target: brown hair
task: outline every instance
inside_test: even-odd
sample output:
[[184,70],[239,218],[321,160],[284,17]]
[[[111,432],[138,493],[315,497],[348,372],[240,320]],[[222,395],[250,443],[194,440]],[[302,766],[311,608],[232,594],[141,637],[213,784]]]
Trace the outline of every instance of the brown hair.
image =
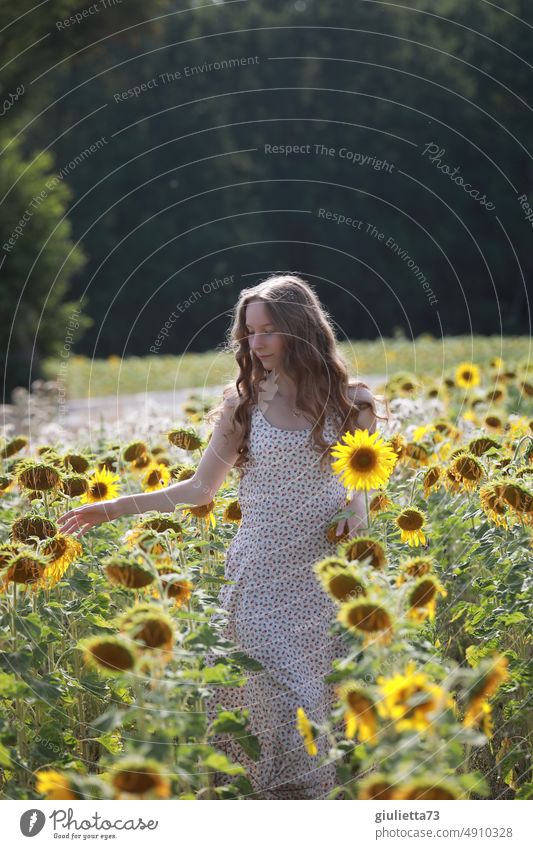
[[[306,281],[294,274],[282,274],[269,277],[255,286],[242,290],[235,308],[233,323],[229,331],[226,350],[233,350],[239,369],[236,381],[224,386],[222,402],[206,415],[206,420],[210,421],[221,413],[225,400],[231,397],[235,402],[232,420],[234,431],[237,424],[241,432],[239,455],[235,467],[242,470],[248,459],[248,444],[252,406],[258,403],[260,384],[268,374],[257,358],[250,351],[246,326],[246,306],[253,301],[263,302],[278,332],[284,334],[283,368],[294,380],[297,388],[296,407],[309,415],[314,423],[311,432],[314,448],[321,456],[321,464],[327,460],[330,446],[323,438],[323,428],[328,411],[338,420],[339,436],[347,430],[352,431],[358,427],[358,418],[360,410],[370,407],[376,418],[388,420],[388,405],[386,416],[378,416],[376,408],[376,400],[364,381],[350,382],[346,362],[338,350],[335,334],[328,315],[315,293]],[[352,400],[347,391],[349,387],[363,389],[364,400]]]

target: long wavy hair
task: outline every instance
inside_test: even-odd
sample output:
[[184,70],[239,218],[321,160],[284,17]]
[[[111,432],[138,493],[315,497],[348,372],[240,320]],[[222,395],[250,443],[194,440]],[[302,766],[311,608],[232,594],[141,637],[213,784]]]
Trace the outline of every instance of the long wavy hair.
[[[252,302],[262,301],[277,331],[284,335],[283,369],[294,381],[297,387],[296,406],[314,423],[310,433],[314,449],[320,456],[321,467],[325,470],[332,443],[326,442],[323,434],[326,417],[329,413],[338,426],[338,439],[345,430],[354,431],[357,427],[360,410],[370,407],[376,418],[388,420],[388,404],[385,417],[377,414],[376,400],[366,383],[350,381],[346,362],[338,350],[335,334],[329,316],[313,290],[307,282],[294,273],[270,276],[255,286],[242,290],[235,308],[233,322],[228,334],[226,349],[234,353],[238,368],[236,379],[224,387],[222,402],[206,415],[208,423],[219,417],[228,396],[234,401],[232,420],[233,431],[237,427],[240,433],[239,454],[235,467],[242,472],[249,459],[248,448],[252,408],[260,399],[261,382],[267,377],[267,371],[256,356],[250,350],[246,328],[246,306]],[[350,398],[347,390],[351,387],[364,390],[365,401]]]

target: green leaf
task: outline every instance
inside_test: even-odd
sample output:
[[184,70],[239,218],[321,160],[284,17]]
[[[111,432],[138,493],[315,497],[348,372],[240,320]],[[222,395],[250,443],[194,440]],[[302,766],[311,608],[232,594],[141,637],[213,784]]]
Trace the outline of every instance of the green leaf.
[[213,752],[204,760],[204,764],[211,769],[230,775],[246,775],[245,769],[240,765],[232,763],[223,753]]

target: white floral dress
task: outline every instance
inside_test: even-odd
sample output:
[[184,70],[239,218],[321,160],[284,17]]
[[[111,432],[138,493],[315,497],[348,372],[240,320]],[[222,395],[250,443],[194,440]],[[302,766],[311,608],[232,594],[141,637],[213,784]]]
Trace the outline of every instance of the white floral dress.
[[[223,585],[219,595],[219,605],[229,613],[223,633],[238,649],[262,663],[263,672],[246,671],[247,683],[242,687],[218,687],[206,703],[208,719],[216,717],[216,704],[227,710],[249,708],[249,731],[257,736],[261,745],[261,759],[253,762],[231,734],[219,734],[212,738],[214,745],[244,767],[256,794],[263,799],[324,799],[337,783],[334,762],[318,767],[319,757],[327,753],[327,742],[322,736],[317,739],[318,757],[308,755],[296,726],[296,708],[303,707],[310,719],[323,723],[335,698],[333,687],[323,677],[332,671],[332,660],[347,653],[343,638],[329,633],[338,608],[322,588],[312,568],[315,562],[335,552],[336,546],[328,541],[325,534],[333,516],[346,505],[346,491],[333,472],[320,470],[319,455],[311,448],[310,429],[286,430],[271,425],[256,404],[252,410],[249,443],[249,461],[239,483],[238,497],[243,520],[227,551],[225,576],[236,583]],[[328,415],[323,435],[329,444],[339,438]],[[217,772],[217,783],[223,784],[230,780]],[[207,666],[217,662],[211,652],[206,659]]]

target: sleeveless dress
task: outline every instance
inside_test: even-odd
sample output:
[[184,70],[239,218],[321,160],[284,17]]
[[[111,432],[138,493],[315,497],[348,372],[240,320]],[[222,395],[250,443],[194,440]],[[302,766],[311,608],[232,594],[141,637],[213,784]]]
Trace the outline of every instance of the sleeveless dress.
[[[261,760],[252,761],[234,737],[226,733],[211,737],[212,744],[246,769],[257,799],[324,799],[337,783],[334,762],[318,767],[319,758],[328,752],[327,740],[320,736],[315,740],[319,756],[309,756],[296,726],[296,709],[301,706],[312,721],[324,722],[335,700],[334,687],[323,680],[332,670],[332,661],[347,654],[346,644],[340,635],[331,636],[329,631],[338,609],[321,586],[312,568],[314,563],[336,552],[336,547],[325,536],[333,515],[346,506],[347,492],[333,472],[320,470],[319,455],[311,446],[310,429],[286,430],[271,425],[256,404],[252,409],[249,442],[249,460],[239,481],[238,496],[242,514],[240,526],[227,551],[224,576],[236,583],[222,585],[218,603],[228,614],[222,633],[236,648],[262,663],[263,672],[244,671],[248,681],[241,687],[217,686],[213,696],[206,698],[207,719],[215,719],[218,703],[224,710],[250,709],[248,732],[257,736],[261,745]],[[324,425],[324,438],[330,445],[339,438],[329,414]],[[233,779],[216,772],[216,784],[226,784]],[[205,665],[214,665],[218,658],[208,652]]]

